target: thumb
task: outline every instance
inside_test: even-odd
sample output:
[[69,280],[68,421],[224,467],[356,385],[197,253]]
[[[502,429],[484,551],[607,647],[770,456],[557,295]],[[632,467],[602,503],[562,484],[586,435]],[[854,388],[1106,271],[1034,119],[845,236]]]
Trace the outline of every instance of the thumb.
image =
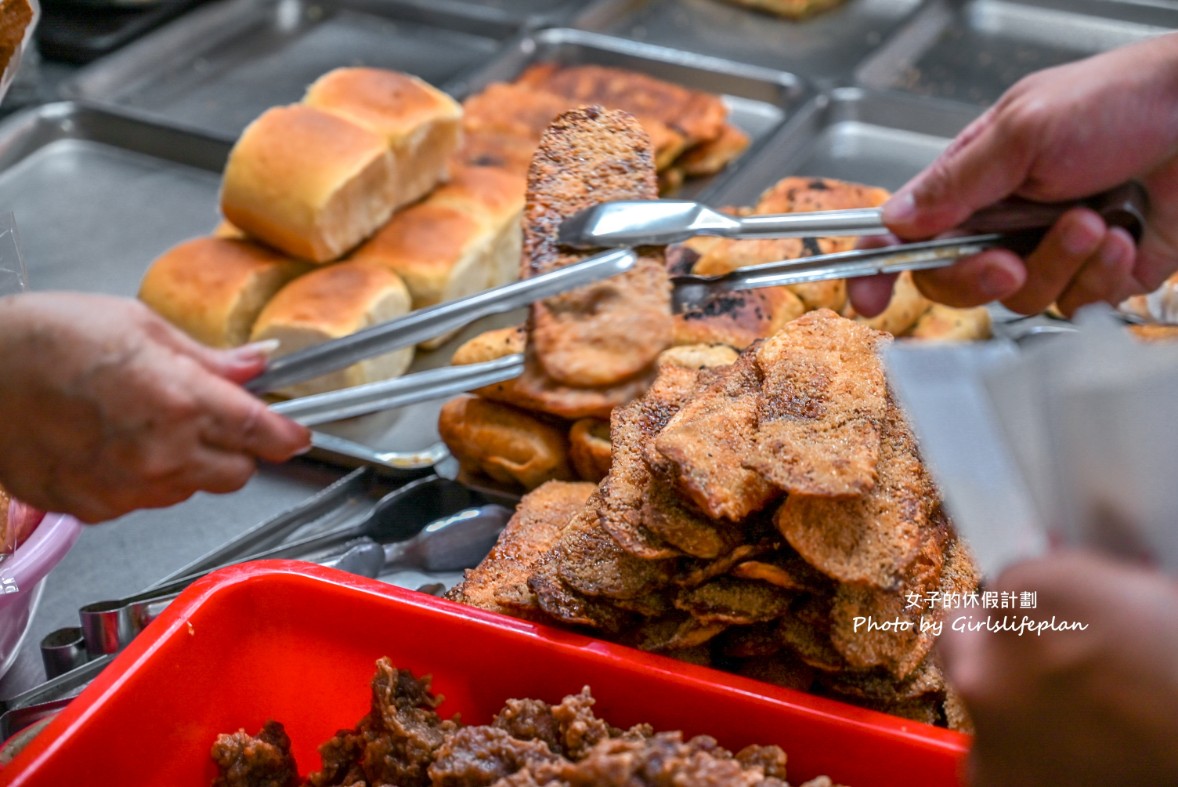
[[1145,289],[1152,291],[1161,285],[1178,267],[1178,155],[1149,174],[1143,181],[1150,196],[1150,206],[1146,229],[1139,244],[1134,271],[1134,278],[1142,284]]
[[883,220],[890,230],[900,237],[913,239],[930,237],[955,227],[980,208],[990,205],[1014,193],[1024,181],[1032,156],[1026,143],[1014,143],[1014,135],[1000,127],[996,110],[991,109],[964,130],[932,164],[894,194],[882,207]]
[[197,341],[185,333],[161,320],[153,334],[156,339],[172,351],[190,358],[211,373],[238,384],[248,381],[263,371],[270,357],[280,344],[274,339],[253,343],[230,349],[213,348]]
[[209,351],[210,358],[203,364],[211,371],[233,382],[240,384],[246,382],[264,371],[271,356],[279,347],[279,339],[270,339],[227,350],[218,350],[214,349]]

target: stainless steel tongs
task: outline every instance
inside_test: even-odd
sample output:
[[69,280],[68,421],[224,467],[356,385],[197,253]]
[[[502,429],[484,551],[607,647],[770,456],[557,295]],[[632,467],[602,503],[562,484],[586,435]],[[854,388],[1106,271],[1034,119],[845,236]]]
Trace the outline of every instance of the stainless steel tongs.
[[[942,267],[989,248],[1006,247],[1025,254],[1037,245],[1047,228],[1066,211],[1081,205],[1097,210],[1109,224],[1123,227],[1138,239],[1144,227],[1147,197],[1140,184],[1128,183],[1084,201],[1046,204],[1011,200],[978,212],[962,225],[964,231],[976,233],[880,248],[804,257],[742,268],[719,277],[684,275],[673,277],[672,308],[678,313],[702,306],[718,293],[809,282]],[[311,378],[383,352],[416,343],[488,315],[502,312],[630,270],[638,258],[630,249],[615,249],[548,273],[434,307],[280,358],[246,387],[260,393]],[[701,233],[737,238],[824,235],[870,235],[885,232],[877,208],[734,218],[693,202],[656,200],[651,201],[604,203],[567,220],[560,230],[561,241],[579,246],[667,244]],[[523,357],[517,354],[480,364],[443,368],[276,404],[271,407],[309,426],[446,396],[514,378],[523,371]]]
[[[559,231],[561,245],[582,249],[667,245],[701,235],[738,239],[837,236],[867,236],[888,234],[879,208],[864,208],[779,214],[732,216],[694,201],[682,200],[635,200],[603,203],[582,211],[563,222]],[[1111,223],[1122,226],[1140,223],[1145,209],[1146,193],[1138,183],[1129,182],[1088,199],[1058,203],[1039,203],[1018,199],[1007,200],[976,212],[957,228],[962,234],[1016,232],[1049,228],[1064,212],[1081,205],[1100,212]]]
[[[264,393],[313,378],[364,359],[410,345],[460,327],[482,317],[507,312],[546,297],[599,281],[632,268],[638,256],[630,250],[612,250],[560,269],[421,310],[338,339],[295,352],[273,361],[265,371],[245,385],[252,393]],[[523,370],[523,356],[513,355],[489,362],[424,371],[389,380],[277,402],[271,408],[307,426],[311,426],[441,398],[517,377]]]
[[376,325],[342,338],[303,349],[273,361],[264,372],[248,382],[245,387],[255,393],[266,393],[340,369],[367,358],[411,345],[463,326],[479,318],[512,310],[544,298],[611,277],[632,268],[638,257],[630,250],[615,250],[596,255],[579,263],[478,293],[471,296],[415,311],[404,317]]

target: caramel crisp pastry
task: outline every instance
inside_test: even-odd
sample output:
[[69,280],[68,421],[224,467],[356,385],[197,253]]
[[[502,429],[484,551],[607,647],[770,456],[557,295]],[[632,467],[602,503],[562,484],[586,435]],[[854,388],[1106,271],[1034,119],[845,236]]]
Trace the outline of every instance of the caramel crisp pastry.
[[465,101],[463,126],[467,138],[460,156],[471,162],[488,162],[525,172],[543,132],[559,113],[575,107],[593,105],[626,111],[635,117],[652,140],[655,162],[663,190],[673,189],[687,177],[705,176],[718,172],[747,148],[750,139],[739,129],[727,122],[727,109],[719,96],[682,87],[641,73],[603,66],[544,63],[531,66],[513,83],[495,83]]
[[[585,628],[616,641],[931,723],[965,725],[959,706],[949,701],[943,677],[930,655],[934,636],[919,625],[942,614],[940,610],[910,607],[911,595],[973,592],[979,581],[971,558],[952,530],[905,419],[888,390],[878,350],[892,337],[823,308],[794,320],[772,338],[752,344],[731,363],[701,368],[664,362],[647,394],[614,410],[611,419],[612,463],[597,489],[552,480],[524,498],[500,545],[449,594],[451,598],[500,612]],[[862,621],[907,621],[902,631],[866,631]]]
[[[696,369],[733,363],[737,351],[778,333],[788,322],[812,310],[827,308],[852,316],[847,305],[845,282],[840,280],[718,294],[701,306],[672,317],[671,347],[659,357],[667,362]],[[543,384],[521,386],[515,380],[478,390],[478,395],[516,408],[521,429],[531,422],[544,432],[561,426],[568,432],[568,460],[579,478],[599,482],[610,466],[609,438],[606,426],[612,407],[640,395],[650,384],[650,377],[636,377],[602,397],[600,390],[562,384],[545,377]],[[700,237],[666,249],[665,262],[670,276],[688,273],[719,275],[747,265],[851,249],[855,239],[838,237],[774,239],[742,241]],[[955,309],[928,302],[907,274],[900,279],[889,307],[875,319],[855,318],[859,324],[895,335],[930,341],[965,341],[990,335],[987,309]],[[864,491],[872,482],[876,436],[869,424],[878,422],[883,407],[881,374],[864,376],[847,365],[837,380],[847,395],[858,397],[857,415],[845,421],[828,420],[821,439],[833,444],[849,438],[858,449],[837,460],[848,463],[836,476],[829,473],[812,481],[837,494],[832,484],[841,484],[848,494]],[[764,192],[756,206],[738,212],[777,213],[877,206],[888,196],[883,189],[826,178],[786,177]],[[759,473],[780,483],[791,471],[791,420],[765,416],[766,426],[747,459]],[[727,424],[727,407],[748,408],[751,400],[737,391],[716,392],[694,405],[661,440],[661,450],[671,454],[711,411],[717,422]],[[486,332],[459,348],[451,360],[455,364],[476,363],[528,350],[528,331],[521,327]],[[701,499],[737,483],[757,484],[760,476],[735,461],[727,463],[728,476],[684,480],[697,505],[716,517],[728,503]],[[462,462],[467,476],[496,475],[479,462],[494,460],[495,446],[467,444],[476,431],[447,424],[442,433],[455,456],[487,458]],[[809,371],[801,360],[772,372],[766,385],[803,384]],[[530,475],[532,482],[519,484],[528,489],[556,477],[562,463],[551,455],[540,462],[552,472]],[[581,338],[567,346],[567,357],[585,363],[599,356],[583,351]],[[821,337],[815,336],[815,352],[839,353],[838,344],[821,345]],[[719,447],[732,438],[726,429],[713,430]],[[646,456],[665,478],[670,471],[664,461]],[[533,189],[532,200],[548,200],[544,188]],[[552,246],[535,243],[532,248],[554,255]],[[548,188],[563,200],[564,186]],[[701,491],[704,483],[713,485],[714,491]],[[545,202],[544,212],[559,203]],[[731,510],[736,518],[743,516],[739,508]],[[611,356],[611,366],[623,356]],[[543,217],[542,209],[528,214]],[[774,352],[775,344],[761,351]]]
[[840,5],[845,0],[725,0],[729,3],[763,11],[797,21],[802,20]]
[[[352,730],[342,730],[319,748],[323,767],[301,781],[291,750],[291,742],[281,723],[269,720],[255,737],[243,731],[219,735],[210,754],[219,771],[212,787],[358,787],[362,785],[397,785],[401,787],[524,787],[586,785],[609,787],[636,787],[640,785],[694,785],[698,787],[788,787],[786,754],[780,747],[750,745],[733,754],[707,735],[688,739],[679,731],[657,732],[647,723],[622,730],[595,715],[589,686],[553,705],[534,699],[510,699],[488,725],[465,726],[455,719],[442,719],[437,710],[443,698],[431,692],[429,677],[419,678],[381,658],[372,685],[371,709]],[[818,777],[798,787],[837,787],[828,777]]]

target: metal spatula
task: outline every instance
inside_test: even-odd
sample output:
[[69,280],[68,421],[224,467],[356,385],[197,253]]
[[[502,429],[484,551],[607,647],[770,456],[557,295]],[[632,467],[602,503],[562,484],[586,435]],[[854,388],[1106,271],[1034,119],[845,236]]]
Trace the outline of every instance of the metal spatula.
[[[698,235],[743,239],[778,237],[863,236],[886,234],[879,208],[864,208],[771,215],[732,216],[696,202],[683,200],[648,200],[603,203],[578,213],[562,223],[559,233],[560,244],[576,248],[630,247],[676,243]],[[981,210],[962,223],[960,230],[977,233],[1011,232],[1048,227],[1066,211],[1079,206],[1087,206],[1101,213],[1112,223],[1119,224],[1119,217],[1128,214],[1139,217],[1144,211],[1146,196],[1140,184],[1127,183],[1088,199],[1059,203],[1039,203],[1012,199]]]

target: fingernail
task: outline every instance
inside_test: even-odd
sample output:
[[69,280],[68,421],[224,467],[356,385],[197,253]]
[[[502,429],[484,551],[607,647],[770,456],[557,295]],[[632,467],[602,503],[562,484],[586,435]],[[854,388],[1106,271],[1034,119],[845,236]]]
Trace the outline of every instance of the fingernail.
[[914,197],[911,191],[906,190],[894,194],[882,207],[882,216],[885,223],[890,226],[907,224],[916,216],[916,205]]
[[1123,249],[1119,244],[1113,243],[1106,243],[1101,249],[1099,255],[1099,260],[1102,266],[1107,269],[1115,269],[1119,267],[1124,257]]
[[1099,236],[1095,234],[1082,222],[1071,222],[1064,229],[1061,239],[1061,245],[1066,253],[1072,256],[1086,256],[1092,253],[1100,240]]
[[268,339],[240,346],[231,350],[232,354],[238,357],[250,359],[259,358],[269,358],[280,346],[280,341],[277,339]]
[[1017,282],[1011,272],[1001,265],[987,265],[981,272],[979,276],[979,286],[985,296],[991,299],[1000,299],[1012,294],[1012,290],[1017,286]]

